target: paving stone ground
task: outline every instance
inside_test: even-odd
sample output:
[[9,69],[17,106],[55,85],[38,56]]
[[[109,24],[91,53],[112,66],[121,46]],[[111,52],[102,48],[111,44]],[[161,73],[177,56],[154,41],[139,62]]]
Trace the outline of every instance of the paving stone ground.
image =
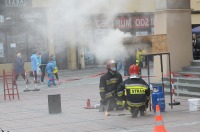
[[[83,70],[67,70],[59,71],[59,75],[63,83],[54,87],[48,88],[46,84],[40,84],[37,86],[41,91],[22,92],[25,88],[24,82],[21,76],[18,81],[18,87],[20,95],[20,100],[16,99],[9,101],[8,96],[6,100],[3,99],[3,86],[1,81],[0,85],[0,128],[5,131],[14,132],[84,132],[150,132],[154,131],[155,121],[155,114],[153,111],[149,111],[145,117],[131,118],[128,111],[115,111],[111,113],[125,113],[128,115],[122,116],[110,116],[106,117],[103,113],[99,112],[98,109],[85,109],[87,99],[90,99],[92,105],[98,104],[100,99],[98,86],[99,86],[99,76],[106,70],[102,67],[96,67]],[[176,100],[181,102],[182,105],[174,106],[172,110],[168,104],[170,101],[170,97],[166,94],[166,112],[161,112],[163,119],[164,125],[168,132],[198,132],[200,129],[200,111],[189,111],[188,100],[191,97],[176,97]],[[62,112],[58,114],[49,114],[48,103],[48,95],[54,95],[59,93],[61,96],[61,104]],[[33,83],[29,84],[29,89],[34,89]]]

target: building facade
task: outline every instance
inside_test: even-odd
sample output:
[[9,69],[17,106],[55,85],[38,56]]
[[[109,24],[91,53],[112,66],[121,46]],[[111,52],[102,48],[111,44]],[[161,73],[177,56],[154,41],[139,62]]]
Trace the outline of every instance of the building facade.
[[45,9],[41,8],[32,8],[32,1],[30,0],[1,0],[0,9],[0,64],[4,67],[10,69],[12,66],[13,61],[14,61],[18,52],[21,52],[24,60],[25,62],[29,62],[31,53],[34,48],[46,49],[48,46],[46,35],[47,28],[46,23],[46,13]]
[[[0,13],[0,64],[3,66],[0,68],[1,72],[3,68],[9,69],[12,68],[12,64],[17,52],[21,52],[26,63],[26,70],[30,71],[30,56],[32,48],[48,49],[50,54],[56,53],[58,65],[61,69],[72,69],[85,68],[85,66],[91,66],[96,65],[94,53],[87,47],[87,43],[91,43],[95,44],[97,38],[104,34],[105,29],[118,29],[125,33],[129,33],[132,35],[145,35],[154,34],[154,15],[156,8],[156,0],[133,0],[120,1],[116,0],[110,0],[105,3],[101,2],[100,4],[92,2],[88,0],[83,1],[79,0],[62,0],[58,1],[52,0],[1,0]],[[200,24],[200,18],[198,13],[200,8],[200,4],[199,0],[191,0],[191,7],[192,11],[191,20],[193,26]],[[112,19],[106,15],[112,16]],[[86,4],[91,3],[91,6]],[[82,11],[84,12],[79,12],[78,10]]]

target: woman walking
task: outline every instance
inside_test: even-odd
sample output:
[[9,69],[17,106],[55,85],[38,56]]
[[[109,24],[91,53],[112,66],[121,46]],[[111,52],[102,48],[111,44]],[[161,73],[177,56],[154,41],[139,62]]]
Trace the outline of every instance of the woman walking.
[[14,63],[14,67],[15,81],[14,83],[15,85],[18,78],[20,74],[26,82],[26,88],[27,90],[27,85],[30,83],[26,76],[25,70],[24,67],[24,61],[23,61],[21,53],[17,53],[17,55],[16,59]]

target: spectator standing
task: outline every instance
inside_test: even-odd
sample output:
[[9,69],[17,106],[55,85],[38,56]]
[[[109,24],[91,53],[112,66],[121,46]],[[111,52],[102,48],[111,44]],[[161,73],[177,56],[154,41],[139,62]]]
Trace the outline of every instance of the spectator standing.
[[49,60],[49,55],[47,50],[43,51],[43,52],[41,56],[41,70],[42,74],[41,78],[41,82],[46,82],[44,81],[45,73],[46,66]]
[[41,71],[41,54],[42,54],[41,50],[38,50],[37,53],[37,58],[38,60],[36,72],[37,72],[37,82],[40,83],[42,74]]
[[119,72],[121,70],[122,66],[122,62],[120,60],[118,61],[117,62],[117,72]]
[[53,72],[56,78],[58,84],[60,84],[61,83],[59,79],[58,73],[58,69],[56,61],[56,56],[55,55],[51,55],[52,61],[54,65],[54,71]]
[[128,76],[128,67],[127,62],[128,64],[126,57],[123,62],[124,74],[124,76]]
[[192,43],[193,41],[193,56],[194,60],[196,60],[200,59],[200,39],[198,35],[197,37],[194,33],[192,37],[193,37]]
[[[27,84],[29,84],[30,83],[28,79],[27,80],[26,75],[24,67],[24,61],[23,61],[21,53],[17,53],[17,55],[16,59],[14,63],[14,70],[15,76],[15,80],[16,82],[20,74],[26,82],[26,90],[27,88]],[[14,83],[16,83],[15,81]]]
[[39,64],[38,62],[36,71],[37,75],[37,82],[39,83],[41,79],[42,74],[41,69]]
[[48,75],[48,87],[51,87],[51,83],[55,86],[56,86],[53,73],[54,69],[55,69],[54,66],[52,58],[50,58],[49,61],[46,66],[46,71]]
[[31,66],[34,77],[34,82],[36,85],[37,81],[37,71],[36,73],[37,69],[37,64],[39,64],[37,56],[37,51],[35,50],[34,49],[30,58],[31,60]]

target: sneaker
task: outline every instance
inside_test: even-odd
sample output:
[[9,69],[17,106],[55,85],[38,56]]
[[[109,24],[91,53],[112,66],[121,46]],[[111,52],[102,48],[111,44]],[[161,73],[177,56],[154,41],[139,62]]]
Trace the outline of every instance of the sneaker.
[[26,85],[30,84],[31,82],[27,80],[26,83]]
[[57,84],[61,84],[62,82],[62,80],[61,82],[59,78],[57,82],[59,83]]

